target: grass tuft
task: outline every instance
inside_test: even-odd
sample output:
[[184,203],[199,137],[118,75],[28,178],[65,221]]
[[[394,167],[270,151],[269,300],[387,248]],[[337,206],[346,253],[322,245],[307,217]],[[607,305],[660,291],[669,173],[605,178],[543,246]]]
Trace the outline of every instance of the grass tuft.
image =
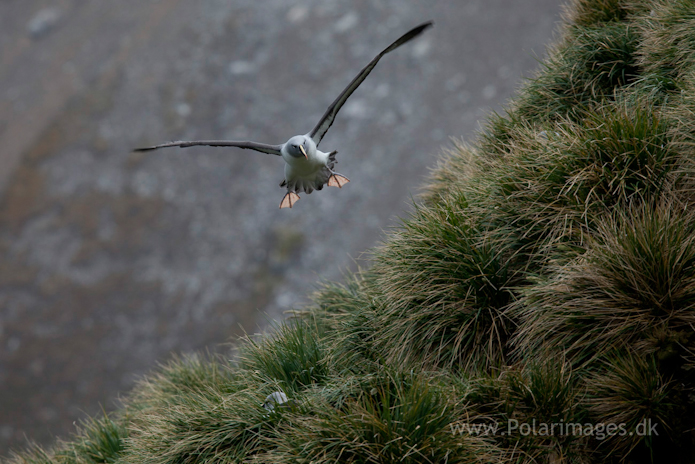
[[231,363],[221,358],[202,355],[191,355],[183,357],[175,357],[157,371],[140,380],[134,391],[126,401],[127,407],[137,410],[181,396],[204,389],[213,389],[231,393],[240,388],[237,379],[237,374],[233,371]]
[[42,447],[34,443],[30,443],[26,449],[20,452],[11,452],[10,456],[6,462],[9,464],[48,464],[56,462],[56,460],[53,452]]
[[653,72],[665,74],[674,79],[678,79],[689,73],[695,62],[693,51],[695,47],[695,6],[690,0],[672,0],[670,1],[655,1],[650,3],[651,7],[637,23],[641,30],[642,38],[642,47],[639,54],[639,63],[646,72]]
[[538,460],[552,460],[581,462],[587,459],[586,437],[568,430],[565,424],[581,424],[585,422],[587,412],[581,407],[580,402],[583,392],[575,377],[569,364],[551,357],[546,357],[530,363],[521,369],[509,372],[505,380],[505,401],[509,410],[508,423],[519,427],[512,430],[505,440],[510,443],[516,443],[526,455]]
[[557,269],[554,276],[526,289],[516,308],[522,322],[516,338],[519,350],[528,354],[546,345],[565,351],[573,365],[580,365],[606,353],[638,342],[643,354],[657,352],[659,344],[648,341],[663,338],[653,335],[659,331],[679,332],[695,326],[695,226],[692,213],[677,204],[669,203],[650,204],[642,203],[625,210],[619,209],[607,216],[597,227],[597,235],[591,240],[587,253],[566,266]]
[[514,276],[505,263],[501,250],[496,249],[482,238],[478,226],[467,210],[467,200],[463,194],[429,207],[417,207],[412,217],[404,223],[403,228],[392,235],[388,243],[375,251],[372,285],[379,302],[376,318],[375,340],[384,347],[388,359],[406,363],[413,360],[434,366],[490,366],[499,364],[504,358],[504,349],[510,328],[503,309],[511,302],[510,286]]
[[47,464],[51,463],[72,464],[110,464],[118,462],[124,452],[128,433],[126,428],[127,416],[116,420],[106,415],[98,419],[90,419],[82,422],[70,441],[59,441],[52,450],[47,450],[37,445],[32,445],[26,450],[21,453],[13,453],[7,463],[12,464]]
[[281,418],[281,414],[270,414],[261,406],[267,395],[280,389],[277,385],[257,383],[248,380],[239,382],[232,388],[219,389],[207,388],[166,399],[141,410],[129,425],[128,451],[123,460],[134,463],[160,463],[239,462],[265,450],[266,440],[270,437],[275,437],[274,426]]
[[465,416],[465,409],[458,399],[449,396],[445,387],[421,374],[386,372],[368,378],[358,395],[349,399],[338,409],[317,398],[313,415],[298,417],[278,432],[282,438],[268,462],[294,463],[305,462],[435,463],[446,462],[499,462],[493,459],[501,454],[489,443],[479,438],[452,434],[451,424]]
[[565,20],[568,23],[580,26],[594,26],[610,22],[621,22],[626,20],[631,11],[625,0],[574,0],[566,7]]
[[357,374],[370,369],[370,364],[382,361],[381,355],[375,348],[373,342],[375,331],[374,321],[375,317],[375,304],[374,299],[364,287],[364,281],[370,277],[363,273],[347,276],[346,284],[326,284],[313,295],[313,300],[316,305],[316,317],[326,323],[326,331],[330,331],[333,336],[326,338],[327,352],[326,362],[331,371]]
[[486,186],[480,184],[481,178],[480,174],[483,169],[481,155],[475,148],[460,141],[454,139],[452,148],[445,149],[444,155],[437,163],[436,167],[430,171],[428,181],[423,187],[420,197],[422,204],[431,206],[459,192],[464,192],[470,197],[477,194],[482,196]]
[[66,443],[64,449],[56,453],[56,460],[78,464],[111,464],[118,461],[125,449],[125,442],[128,436],[124,418],[114,420],[106,415],[102,418],[89,420],[83,423],[81,429],[72,442]]
[[275,380],[287,393],[297,391],[314,384],[323,382],[328,374],[328,367],[325,360],[326,352],[323,340],[323,331],[312,317],[293,319],[279,326],[269,335],[257,341],[250,337],[246,337],[240,353],[241,367],[246,370],[258,372],[262,375]]
[[[672,389],[672,382],[661,375],[656,359],[652,356],[645,357],[625,350],[608,358],[597,372],[587,380],[589,394],[586,403],[595,423],[615,424],[619,427],[598,444],[598,449],[609,455],[627,456],[637,448],[641,454],[647,451],[650,455],[654,450],[654,439],[672,433],[683,411],[676,411]],[[655,433],[647,434],[653,426]]]
[[508,245],[521,261],[537,266],[554,259],[565,261],[583,253],[586,239],[595,227],[597,218],[616,206],[628,205],[634,198],[646,196],[656,197],[682,177],[683,158],[671,142],[669,120],[639,99],[624,99],[608,104],[578,123],[568,121],[539,130],[530,125],[518,126],[509,136],[504,148],[509,154],[495,161],[487,176],[499,185],[486,200],[485,205],[494,221],[490,233],[498,243]]
[[[592,112],[594,108],[612,100],[617,90],[634,82],[639,74],[636,55],[639,39],[635,28],[626,23],[610,23],[600,26],[573,26],[566,29],[563,40],[545,63],[539,75],[528,83],[514,103],[510,111],[512,119],[538,124],[568,119],[575,121],[582,119]],[[496,137],[498,132],[493,132],[487,139]]]

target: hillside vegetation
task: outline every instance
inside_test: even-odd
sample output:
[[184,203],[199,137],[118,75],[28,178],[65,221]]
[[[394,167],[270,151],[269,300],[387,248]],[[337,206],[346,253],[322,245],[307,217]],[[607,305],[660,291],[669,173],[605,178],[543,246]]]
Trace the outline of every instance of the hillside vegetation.
[[[493,115],[476,142],[456,145],[433,172],[412,214],[373,251],[373,266],[347,278],[343,284],[326,284],[314,296],[314,303],[265,337],[243,339],[235,361],[201,356],[178,359],[144,379],[116,413],[83,424],[75,436],[49,450],[34,447],[11,457],[9,463],[176,463],[249,462],[290,463],[354,462],[361,463],[519,463],[692,462],[695,451],[695,264],[695,182],[695,4],[692,0],[654,1],[577,0],[569,7],[562,35],[537,76],[524,85],[504,115]],[[291,401],[270,411],[260,407],[268,395],[282,389]]]

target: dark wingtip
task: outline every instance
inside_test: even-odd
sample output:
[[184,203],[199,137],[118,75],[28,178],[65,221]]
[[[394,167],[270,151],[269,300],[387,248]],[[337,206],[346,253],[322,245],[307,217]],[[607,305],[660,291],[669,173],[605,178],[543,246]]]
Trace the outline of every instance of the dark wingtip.
[[144,152],[151,151],[155,149],[154,147],[146,147],[142,148],[136,148],[130,151],[133,152]]
[[434,21],[430,20],[412,29],[409,34],[412,39],[434,25]]
[[423,28],[421,29],[424,30],[430,27],[433,27],[434,25],[434,21],[432,20],[430,20],[424,23],[417,27]]
[[428,28],[433,26],[433,21],[428,21],[414,28],[407,32],[393,43],[390,47],[383,51],[381,56],[397,48],[413,39],[421,34]]

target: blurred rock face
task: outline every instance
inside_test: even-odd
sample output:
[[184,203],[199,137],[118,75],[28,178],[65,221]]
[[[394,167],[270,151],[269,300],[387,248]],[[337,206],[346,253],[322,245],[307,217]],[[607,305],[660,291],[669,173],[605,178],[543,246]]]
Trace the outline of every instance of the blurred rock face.
[[[318,280],[337,280],[398,216],[404,214],[429,168],[434,165],[449,136],[469,138],[489,109],[499,109],[523,75],[530,75],[550,38],[561,7],[556,0],[439,2],[390,0],[352,5],[346,2],[310,0],[289,5],[282,0],[185,2],[181,0],[100,2],[28,0],[0,4],[0,383],[0,456],[24,443],[24,436],[45,443],[72,430],[74,420],[110,408],[117,393],[127,391],[138,377],[175,352],[211,349],[246,330],[250,333],[303,302]],[[435,29],[385,58],[346,105],[321,145],[323,151],[338,150],[339,171],[353,180],[347,187],[306,194],[292,210],[278,210],[283,163],[274,157],[241,150],[202,148],[140,154],[129,153],[133,147],[176,139],[225,138],[277,143],[310,130],[339,92],[378,51],[408,29],[428,19],[435,20]]]

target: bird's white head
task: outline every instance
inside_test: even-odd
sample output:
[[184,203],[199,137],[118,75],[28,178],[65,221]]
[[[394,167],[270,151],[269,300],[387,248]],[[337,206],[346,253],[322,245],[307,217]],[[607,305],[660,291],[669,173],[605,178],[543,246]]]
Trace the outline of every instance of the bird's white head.
[[298,135],[289,139],[285,145],[285,149],[289,155],[295,158],[304,158],[308,159],[308,155],[311,151],[316,149],[316,147],[312,140],[308,137],[304,135]]

